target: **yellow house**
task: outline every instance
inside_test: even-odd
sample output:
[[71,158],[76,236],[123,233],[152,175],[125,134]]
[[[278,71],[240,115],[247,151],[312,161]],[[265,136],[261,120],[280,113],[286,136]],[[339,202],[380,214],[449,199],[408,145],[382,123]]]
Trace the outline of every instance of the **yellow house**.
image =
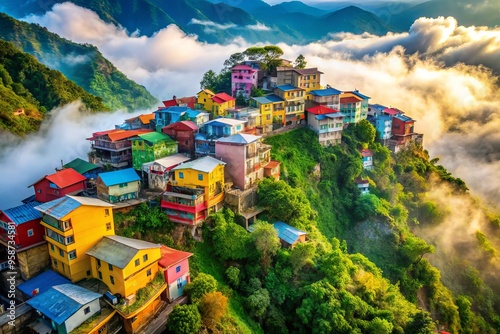
[[197,104],[202,105],[204,110],[211,111],[212,109],[213,102],[212,97],[216,94],[211,91],[212,90],[206,89],[201,90],[203,91],[198,92],[197,97]]
[[215,95],[211,98],[213,102],[211,110],[205,109],[212,112],[213,118],[215,118],[219,116],[223,116],[222,117],[226,116],[226,110],[233,108],[235,108],[235,103],[236,99],[233,97],[223,92]]
[[310,94],[308,93],[312,90],[316,90],[321,88],[320,83],[321,76],[322,72],[321,72],[316,68],[312,68],[300,69],[288,67],[279,67],[277,70],[277,85],[283,85],[290,84],[294,86],[305,90],[306,94],[306,99],[310,99]]
[[45,228],[45,238],[48,243],[48,248],[52,269],[74,282],[91,277],[91,261],[86,252],[100,240],[103,236],[114,235],[114,225],[112,209],[113,205],[98,199],[65,195],[67,196],[34,207],[42,213],[41,225]]
[[261,116],[261,125],[268,125],[274,123],[280,123],[285,124],[285,100],[277,95],[271,94],[265,96],[259,97],[255,97],[251,98],[250,103],[253,107],[259,108]]
[[150,281],[154,279],[158,271],[158,261],[161,257],[160,244],[155,244],[145,241],[113,235],[104,237],[87,252],[91,259],[92,276],[100,280],[105,283],[112,294],[118,294],[126,298],[147,285]]

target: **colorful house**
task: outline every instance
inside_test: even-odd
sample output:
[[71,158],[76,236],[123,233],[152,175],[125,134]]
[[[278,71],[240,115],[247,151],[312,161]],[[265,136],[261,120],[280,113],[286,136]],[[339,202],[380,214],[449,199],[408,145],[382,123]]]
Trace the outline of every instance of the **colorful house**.
[[139,130],[129,130],[116,129],[93,133],[93,136],[87,139],[91,141],[92,149],[89,155],[89,161],[101,167],[108,165],[113,168],[118,169],[132,166],[132,154],[131,139],[141,134],[152,132],[152,130],[141,129]]
[[[385,146],[387,142],[392,136],[392,118],[399,113],[393,114],[394,111],[389,108],[383,107],[379,109],[378,106],[380,105],[375,105],[370,107],[369,114],[367,119],[375,128],[377,132],[377,139],[382,142]],[[384,110],[389,111],[384,113]]]
[[147,174],[148,188],[153,189],[165,191],[169,180],[172,169],[181,163],[189,161],[192,158],[183,154],[177,154],[159,159],[152,162],[143,164],[143,172]]
[[52,269],[74,282],[91,277],[90,260],[86,253],[102,236],[114,234],[114,223],[112,209],[112,205],[98,199],[73,196],[66,196],[34,207],[43,214],[41,224],[45,229],[45,238],[48,243],[48,250],[52,265]]
[[231,91],[233,97],[243,96],[245,99],[250,97],[252,87],[257,87],[258,77],[258,69],[253,68],[247,65],[235,65],[231,70]]
[[195,152],[196,156],[203,156],[208,155],[215,156],[215,140],[243,132],[245,128],[246,121],[227,118],[220,118],[213,120],[206,123],[200,128],[198,134],[195,135]]
[[203,89],[202,91],[198,92],[197,97],[197,104],[203,109],[207,111],[212,111],[213,102],[212,97],[215,96],[215,93],[208,89]]
[[94,179],[94,181],[97,177],[97,175],[100,171],[102,169],[98,166],[94,164],[79,158],[77,158],[64,165],[63,164],[63,168],[72,168],[78,173],[84,176],[87,180]]
[[285,100],[285,124],[297,124],[305,119],[304,110],[305,112],[305,90],[301,88],[296,87],[288,84],[277,86],[274,90],[274,94]]
[[308,127],[318,134],[319,141],[322,146],[326,146],[340,144],[342,136],[343,124],[344,115],[338,111],[322,105],[318,105],[307,109],[307,121]]
[[207,156],[193,161],[182,164],[173,169],[173,175],[162,198],[161,205],[171,221],[184,224],[196,226],[202,223],[210,213],[218,211],[222,208],[222,203],[224,199],[224,169],[225,163],[209,156]]
[[178,98],[174,95],[172,99],[170,100],[162,101],[165,107],[170,107],[174,106],[187,107],[194,110],[197,100],[195,96]]
[[271,150],[271,146],[262,143],[260,136],[245,134],[237,134],[232,136],[221,138],[216,141],[215,150],[216,158],[226,163],[225,177],[228,181],[232,181],[234,186],[242,190],[246,190],[264,178],[264,171],[263,166],[267,165],[270,161]]
[[322,72],[320,72],[317,68],[313,68],[299,69],[291,67],[278,67],[277,72],[277,86],[289,84],[302,89],[308,94],[311,90],[317,90],[321,88],[320,83],[321,76]]
[[185,285],[190,283],[190,279],[189,258],[194,254],[187,252],[180,251],[161,245],[161,252],[162,256],[158,263],[162,272],[164,273],[165,281],[167,284],[167,298],[169,302],[172,302],[181,296],[182,296]]
[[98,199],[99,198],[110,203],[115,203],[131,199],[138,198],[141,186],[140,178],[135,170],[131,168],[110,172],[108,172],[99,174],[96,182]]
[[164,133],[154,132],[144,134],[140,134],[131,140],[132,144],[132,154],[133,168],[137,170],[141,170],[144,163],[153,161],[177,153],[178,149],[177,143]]
[[369,182],[367,179],[363,179],[359,177],[355,179],[355,182],[362,195],[367,194],[369,194]]
[[235,107],[235,98],[223,92],[221,93],[216,94],[211,98],[212,100],[212,108],[213,109],[209,110],[205,108],[205,110],[207,110],[212,113],[213,118],[220,117],[224,117],[226,114],[226,109],[230,109]]
[[102,295],[73,284],[62,284],[50,287],[47,291],[38,295],[27,301],[27,303],[42,315],[42,321],[46,323],[46,327],[47,332],[43,331],[40,333],[49,333],[51,329],[59,334],[65,334],[69,333],[101,310],[99,299]]
[[209,121],[210,117],[209,113],[198,110],[194,110],[187,107],[173,106],[174,107],[160,108],[154,112],[155,116],[154,124],[156,131],[161,132],[162,128],[171,124],[183,121],[191,121],[198,126],[202,125],[204,123]]
[[102,281],[113,295],[119,295],[126,299],[130,296],[136,294],[136,291],[146,286],[156,275],[158,271],[158,261],[161,257],[160,244],[155,244],[141,240],[112,235],[102,237],[92,248],[90,248],[86,253],[91,259],[92,276]]
[[132,118],[126,119],[124,123],[122,125],[116,126],[117,129],[130,130],[147,129],[151,129],[151,121],[155,119],[155,117],[154,113],[151,113],[147,114],[142,114],[138,116]]
[[8,257],[8,249],[14,249],[16,264],[20,269],[21,275],[24,279],[28,279],[34,276],[50,263],[45,238],[45,229],[40,225],[41,215],[39,211],[34,208],[41,203],[34,201],[9,209],[0,211],[0,236],[1,252],[2,256],[0,264],[0,270],[9,268]]
[[[357,90],[352,91],[346,91],[342,93],[340,97],[341,99],[340,103],[351,105],[349,106],[341,106],[340,111],[346,114],[346,116],[350,117],[350,120],[345,123],[356,123],[362,119],[366,119],[368,115],[369,103],[370,97],[362,94]],[[348,116],[347,110],[351,110]],[[344,111],[343,109],[347,109]]]
[[312,107],[320,105],[336,110],[340,110],[340,98],[341,92],[338,90],[327,86],[327,88],[325,89],[314,90],[310,91],[310,99],[306,101],[307,108]]
[[284,126],[286,117],[285,110],[285,100],[277,95],[271,94],[260,97],[252,97],[250,100],[250,105],[259,109],[261,116],[261,122],[263,126],[278,123]]
[[374,154],[372,150],[366,149],[364,149],[360,151],[361,157],[362,155],[363,168],[367,170],[369,170],[373,169],[373,156]]
[[267,177],[271,177],[275,179],[276,180],[280,180],[280,162],[275,160],[271,160],[268,164],[264,166],[264,176]]
[[85,184],[86,178],[71,168],[67,168],[50,175],[45,176],[30,186],[34,186],[36,202],[47,202],[68,195],[74,195],[84,191],[86,187]]
[[414,126],[415,120],[408,116],[402,114],[398,114],[392,118],[392,137],[388,144],[389,149],[396,153],[400,150],[405,148],[409,146],[412,141],[422,146],[423,140],[423,135],[418,133],[414,133]]
[[245,127],[244,132],[249,133],[266,132],[267,126],[262,127],[261,118],[262,118],[259,109],[252,107],[245,107],[241,108],[228,109],[226,112],[227,116],[228,117],[233,119],[245,121]]
[[56,285],[67,284],[71,283],[68,279],[53,271],[49,269],[36,276],[17,286],[16,288],[24,294],[28,299],[34,297],[47,291],[52,287]]
[[298,243],[302,242],[306,242],[306,237],[307,233],[299,230],[283,222],[279,221],[274,223],[274,229],[278,232],[278,236],[281,242],[283,247],[288,247],[292,248]]
[[195,153],[195,135],[198,131],[198,126],[194,122],[190,121],[179,121],[181,122],[174,123],[167,126],[162,129],[162,132],[169,136],[178,143],[178,153],[184,153],[188,154],[193,157]]

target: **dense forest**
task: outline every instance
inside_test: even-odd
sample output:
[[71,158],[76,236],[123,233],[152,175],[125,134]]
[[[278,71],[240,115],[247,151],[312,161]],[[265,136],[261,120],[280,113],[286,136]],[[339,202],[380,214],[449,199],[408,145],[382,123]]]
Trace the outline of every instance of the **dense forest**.
[[76,100],[81,99],[86,108],[91,111],[108,111],[101,98],[88,93],[82,88],[57,71],[49,69],[32,56],[21,51],[11,43],[0,40],[0,129],[9,131],[20,135],[37,130],[48,111]]
[[32,24],[17,20],[3,13],[0,13],[0,38],[11,42],[24,51],[32,55],[45,65],[61,72],[68,78],[83,88],[89,93],[101,98],[106,108],[112,110],[123,109],[128,110],[147,109],[157,104],[157,100],[142,86],[129,79],[101,54],[96,47],[88,44],[78,44],[65,39],[36,24]]
[[[186,288],[192,304],[175,308],[169,319],[171,333],[196,333],[200,331],[238,333],[435,333],[438,329],[454,333],[497,333],[500,329],[499,306],[500,286],[487,272],[497,272],[496,247],[500,218],[477,205],[485,214],[485,230],[472,233],[474,242],[457,255],[462,260],[448,259],[454,268],[452,279],[443,280],[440,268],[448,277],[450,268],[433,266],[442,245],[425,242],[422,230],[444,224],[451,211],[432,197],[432,188],[444,187],[451,198],[462,197],[472,199],[463,181],[451,175],[421,147],[415,145],[396,155],[374,141],[375,129],[365,120],[344,130],[342,145],[324,148],[319,145],[316,134],[305,128],[265,139],[272,147],[273,158],[282,161],[282,181],[266,179],[259,184],[259,204],[267,209],[254,225],[253,233],[249,233],[242,225],[240,217],[228,210],[213,214],[205,224],[202,243],[195,242],[189,233],[181,233],[155,208],[141,207],[126,216],[117,216],[118,233],[143,238],[192,251],[196,254],[191,260],[192,282]],[[275,230],[271,223],[280,220],[308,233],[308,241],[290,249],[281,247]],[[363,170],[359,149],[368,147],[375,152],[375,169]],[[370,194],[361,195],[354,181],[359,176],[370,181]],[[479,254],[483,262],[468,262],[466,252]]]

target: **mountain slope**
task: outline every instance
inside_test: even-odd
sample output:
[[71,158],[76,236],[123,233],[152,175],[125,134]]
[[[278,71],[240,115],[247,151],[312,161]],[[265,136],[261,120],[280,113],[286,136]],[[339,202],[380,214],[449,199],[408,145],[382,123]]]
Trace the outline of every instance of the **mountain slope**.
[[0,129],[9,131],[15,134],[22,135],[32,131],[37,130],[46,113],[52,109],[74,101],[80,99],[89,110],[96,111],[103,111],[107,110],[106,106],[102,103],[102,99],[92,95],[57,71],[50,69],[39,62],[35,57],[23,52],[11,43],[0,40]]
[[326,14],[330,12],[318,8],[307,5],[300,1],[291,1],[287,2],[284,2],[274,6],[273,7],[285,13],[301,13],[306,15],[317,16],[321,16]]
[[98,49],[92,46],[74,43],[60,37],[37,25],[16,20],[0,12],[0,38],[12,42],[24,51],[34,55],[42,63],[61,72],[69,79],[74,81],[88,92],[102,98],[106,106],[111,109],[126,109],[130,110],[148,108],[154,105],[158,101],[145,88],[128,79],[124,74],[118,71],[114,65],[102,56]]

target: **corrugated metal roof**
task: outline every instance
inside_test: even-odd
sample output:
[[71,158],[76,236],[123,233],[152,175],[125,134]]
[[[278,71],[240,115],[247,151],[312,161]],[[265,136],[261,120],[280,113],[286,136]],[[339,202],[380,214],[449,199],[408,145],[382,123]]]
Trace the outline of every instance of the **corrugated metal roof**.
[[154,161],[143,164],[143,170],[148,171],[149,171],[149,167],[154,164],[158,164],[162,166],[167,169],[174,167],[182,163],[191,160],[189,159],[192,159],[184,154],[179,154],[181,153],[169,156],[155,160]]
[[173,170],[176,170],[191,169],[199,171],[208,173],[212,171],[219,165],[225,165],[226,163],[209,156],[205,156],[205,157],[200,158],[193,161],[181,164],[174,168]]
[[219,118],[215,119],[205,123],[204,125],[221,126],[228,126],[240,125],[246,123],[246,121],[229,118]]
[[72,168],[67,168],[50,175],[46,176],[45,178],[56,185],[60,188],[64,188],[86,180],[87,179]]
[[299,230],[283,222],[279,221],[274,223],[274,227],[278,232],[278,237],[283,240],[289,244],[294,244],[302,234],[303,235],[307,234],[307,233]]
[[158,248],[160,248],[161,244],[155,244],[145,241],[118,236],[105,236],[93,247],[89,250],[86,254],[106,262],[121,269],[125,268],[136,255],[139,250]]
[[66,196],[52,201],[41,204],[35,207],[35,209],[41,212],[49,215],[57,219],[60,219],[67,215],[78,208],[83,205],[92,206],[112,207],[113,205],[110,204],[98,199],[78,196],[72,196],[66,195]]
[[64,165],[63,167],[67,168],[71,168],[75,170],[77,172],[81,174],[83,174],[89,171],[100,168],[99,167],[99,166],[79,158],[77,158],[72,161]]
[[144,134],[140,134],[139,137],[140,138],[147,141],[153,143],[151,144],[156,144],[160,142],[173,142],[173,140],[167,135],[163,133],[161,133],[154,131],[156,132],[152,132]]
[[267,95],[260,97],[253,97],[252,99],[262,104],[274,103],[278,102],[282,102],[285,100],[280,97],[276,95],[272,94],[268,95]]
[[340,95],[341,93],[342,92],[338,90],[330,87],[330,88],[323,89],[317,90],[312,90],[310,93],[313,95],[322,97],[327,96],[336,95]]
[[414,122],[414,120],[410,117],[405,115],[401,115],[401,114],[394,117],[395,118],[396,118],[404,122]]
[[50,287],[46,292],[35,297],[27,301],[28,304],[55,322],[59,325],[63,324],[66,320],[79,310],[83,306],[101,297],[101,295],[73,284],[64,284]]
[[362,94],[355,90],[356,91],[351,91],[351,93],[359,97],[364,100],[366,100],[370,99],[370,97]]
[[170,267],[178,263],[183,260],[188,258],[193,255],[192,253],[181,251],[161,245],[161,251],[162,257],[158,263],[160,267],[165,268],[165,269]]
[[358,103],[362,101],[362,99],[358,97],[351,97],[353,96],[349,97],[340,98],[340,102],[341,104],[352,103]]
[[32,220],[39,219],[41,218],[41,213],[34,208],[41,203],[34,201],[16,207],[5,210],[3,212],[11,221],[18,225],[28,222]]
[[320,106],[316,106],[306,109],[306,110],[311,113],[317,115],[329,114],[336,113],[339,111],[322,105],[318,105]]
[[71,283],[68,279],[57,273],[51,270],[47,270],[42,273],[31,279],[17,286],[18,289],[28,296],[33,296],[33,292],[38,288],[38,294],[41,294],[45,292],[53,286],[63,284],[67,284]]
[[217,140],[217,142],[229,143],[242,144],[248,144],[256,141],[262,137],[248,134],[236,134],[228,137],[224,137]]
[[283,85],[277,86],[277,88],[284,91],[297,90],[303,90],[303,89],[296,87],[290,84],[285,84]]
[[136,172],[132,167],[127,169],[119,170],[110,172],[100,173],[98,176],[107,187],[112,186],[118,184],[131,182],[140,180],[140,178]]
[[163,129],[179,128],[177,127],[192,129],[190,130],[197,131],[198,129],[198,127],[194,122],[190,121],[181,121],[167,125]]
[[221,93],[219,93],[213,96],[212,95],[212,100],[215,102],[220,104],[226,102],[231,101],[236,99],[224,92]]

